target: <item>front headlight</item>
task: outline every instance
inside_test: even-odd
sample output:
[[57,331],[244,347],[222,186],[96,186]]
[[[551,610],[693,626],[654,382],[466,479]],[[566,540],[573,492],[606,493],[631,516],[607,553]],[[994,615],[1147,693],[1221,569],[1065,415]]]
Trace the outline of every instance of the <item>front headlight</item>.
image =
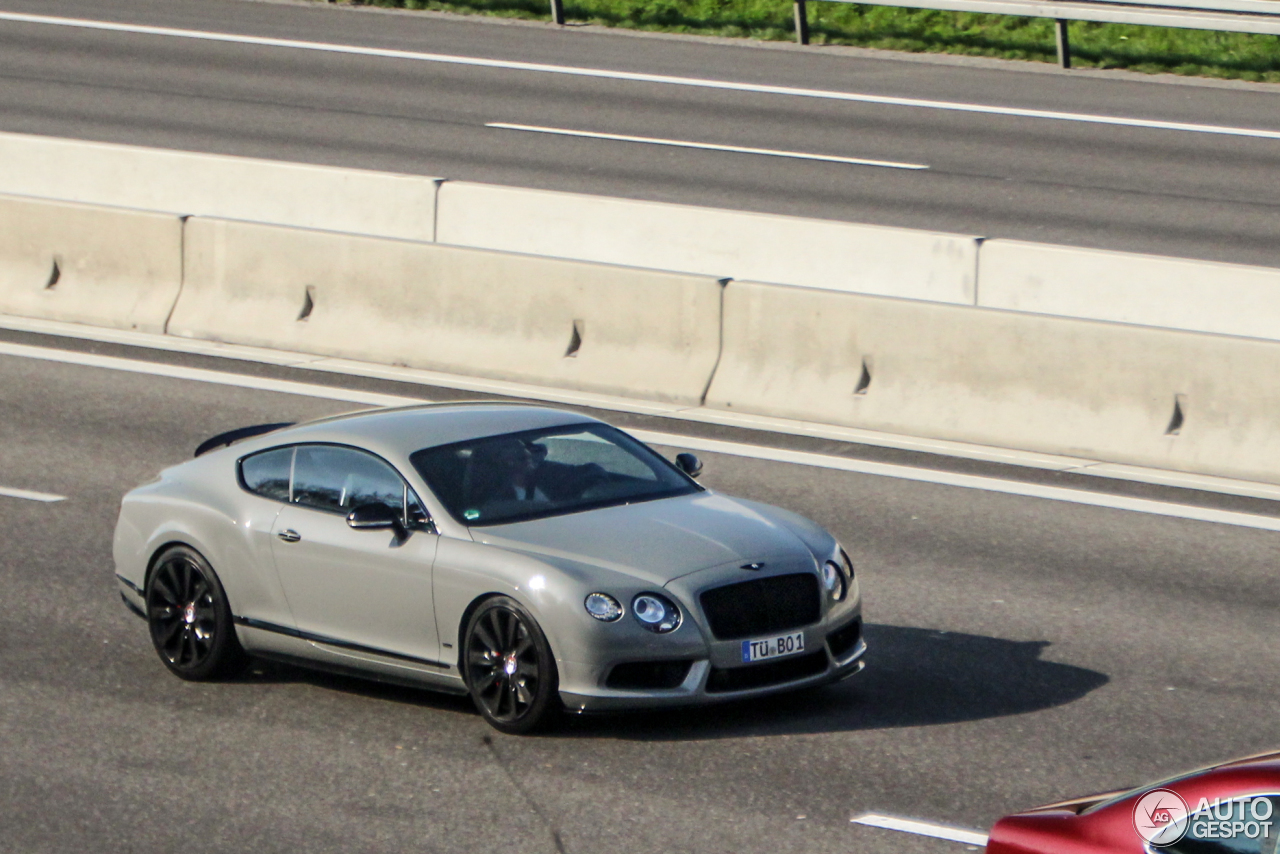
[[584,607],[591,616],[603,622],[613,622],[619,619],[623,613],[622,605],[613,597],[604,593],[592,593],[585,598]]
[[675,630],[681,623],[681,614],[677,606],[665,597],[654,593],[640,593],[632,600],[632,612],[637,621],[645,628],[656,633],[667,633]]
[[834,601],[839,601],[844,598],[846,591],[845,577],[835,562],[827,561],[822,568],[822,576],[825,589]]

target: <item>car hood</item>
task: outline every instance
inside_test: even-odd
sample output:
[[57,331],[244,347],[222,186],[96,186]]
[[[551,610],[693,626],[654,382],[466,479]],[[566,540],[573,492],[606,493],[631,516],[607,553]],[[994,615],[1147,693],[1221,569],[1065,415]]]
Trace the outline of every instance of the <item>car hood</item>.
[[659,585],[700,570],[737,561],[747,563],[785,556],[813,556],[804,542],[764,506],[708,492],[696,494],[636,503],[505,525],[471,529],[473,538],[478,542],[548,557],[567,559],[625,573]]

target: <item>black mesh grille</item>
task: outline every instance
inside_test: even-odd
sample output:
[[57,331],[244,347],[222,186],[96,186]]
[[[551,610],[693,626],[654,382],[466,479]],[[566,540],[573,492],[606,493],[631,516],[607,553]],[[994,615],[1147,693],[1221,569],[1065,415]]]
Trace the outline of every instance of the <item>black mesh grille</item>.
[[700,602],[713,634],[721,640],[738,639],[795,628],[817,622],[820,617],[820,598],[818,580],[814,574],[800,573],[751,580],[709,590],[701,594]]
[[689,660],[665,661],[629,662],[616,665],[610,672],[606,682],[606,687],[620,689],[673,689],[682,684],[690,671],[693,662]]
[[827,670],[828,662],[826,651],[821,650],[808,654],[766,663],[734,668],[711,668],[706,687],[708,693],[739,691],[785,683],[820,674]]

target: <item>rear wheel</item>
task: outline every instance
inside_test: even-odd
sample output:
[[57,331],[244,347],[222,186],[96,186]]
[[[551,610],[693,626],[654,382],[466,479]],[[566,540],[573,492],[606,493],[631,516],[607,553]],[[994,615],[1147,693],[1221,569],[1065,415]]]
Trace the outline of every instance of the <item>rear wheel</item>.
[[466,680],[473,702],[484,717],[496,729],[509,734],[524,734],[549,725],[559,714],[558,675],[549,644],[534,618],[519,603],[508,597],[500,596],[484,601],[467,622],[462,659]]
[[224,590],[210,565],[200,553],[186,546],[172,546],[161,554],[148,580],[146,591],[147,618],[154,647],[167,668],[180,678],[196,681],[236,675],[249,661],[236,636]]

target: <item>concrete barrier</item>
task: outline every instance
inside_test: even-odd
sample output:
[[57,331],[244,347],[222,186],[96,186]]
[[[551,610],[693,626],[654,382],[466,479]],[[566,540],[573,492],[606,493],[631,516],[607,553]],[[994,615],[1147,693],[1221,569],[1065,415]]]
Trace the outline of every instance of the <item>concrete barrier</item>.
[[187,224],[184,288],[169,325],[170,334],[299,351],[462,374],[696,405],[700,402],[718,358],[721,284],[715,279],[569,261],[193,217]]
[[0,196],[0,313],[161,333],[182,282],[182,220],[177,216]]
[[978,240],[974,237],[840,222],[449,181],[440,187],[437,238],[441,243],[707,275],[969,305],[973,304]]
[[981,245],[978,304],[986,307],[1223,334],[1280,340],[1280,269],[992,239]]
[[406,175],[7,133],[0,133],[0,193],[191,215],[210,216],[425,241],[434,240],[436,178]]
[[898,433],[1231,477],[1280,483],[1280,344],[1263,341],[739,282],[732,282],[725,291],[723,355],[706,400],[710,407]]

